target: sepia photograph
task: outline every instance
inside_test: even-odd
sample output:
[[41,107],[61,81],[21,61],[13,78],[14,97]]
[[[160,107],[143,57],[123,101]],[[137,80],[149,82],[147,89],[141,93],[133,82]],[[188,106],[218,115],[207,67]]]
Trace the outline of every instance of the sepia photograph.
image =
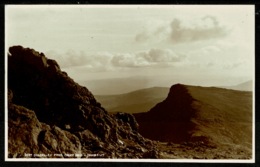
[[27,161],[134,162],[200,162],[255,163],[255,101],[255,5],[5,5],[5,55],[6,59],[5,116],[5,161]]

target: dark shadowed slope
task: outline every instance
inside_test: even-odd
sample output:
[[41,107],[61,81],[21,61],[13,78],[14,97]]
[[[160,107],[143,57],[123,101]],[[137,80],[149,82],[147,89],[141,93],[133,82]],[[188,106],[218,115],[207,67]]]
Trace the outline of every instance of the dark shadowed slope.
[[216,145],[224,145],[228,147],[242,147],[251,152],[252,140],[252,93],[248,92],[238,91],[212,87],[207,87],[189,86],[178,84],[172,86],[166,99],[154,107],[147,113],[135,114],[137,120],[140,126],[140,133],[148,138],[156,140],[180,143],[192,141],[192,142],[199,141],[205,143],[212,143]]
[[85,87],[83,87],[76,83],[64,72],[60,68],[56,61],[46,58],[44,54],[28,48],[24,48],[20,46],[14,46],[9,49],[8,62],[8,154],[9,158],[15,158],[26,157],[25,153],[31,153],[33,158],[40,154],[46,155],[50,154],[50,158],[55,158],[70,157],[69,154],[73,157],[78,154],[80,158],[89,158],[89,156],[95,154],[91,158],[157,158],[157,153],[156,148],[151,141],[142,137],[137,131],[138,125],[135,119],[131,114],[119,113],[114,115],[108,114],[106,110],[98,103],[90,91]]
[[152,87],[154,88],[150,88],[134,91],[129,93],[116,95],[99,95],[95,96],[96,98],[108,112],[117,112],[136,113],[145,112],[150,110],[155,105],[163,100],[167,97],[168,89],[169,88],[161,87]]

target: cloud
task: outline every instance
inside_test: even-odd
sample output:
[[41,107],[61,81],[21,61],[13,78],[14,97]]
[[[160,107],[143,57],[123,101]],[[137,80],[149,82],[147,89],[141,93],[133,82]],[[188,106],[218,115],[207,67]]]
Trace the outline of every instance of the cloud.
[[150,49],[152,50],[130,54],[122,54],[114,56],[112,60],[112,64],[115,66],[128,67],[139,67],[152,66],[169,65],[173,65],[173,63],[181,61],[185,56],[181,54],[178,54],[168,49]]
[[135,38],[135,41],[139,42],[156,41],[169,41],[175,44],[180,43],[188,42],[192,42],[206,40],[220,38],[224,37],[228,35],[228,31],[225,27],[220,25],[218,19],[212,16],[206,16],[194,22],[195,21],[188,23],[184,22],[179,19],[175,18],[171,22],[164,25],[156,28],[152,31],[151,30],[147,30],[137,34]]
[[90,71],[101,71],[108,70],[110,62],[113,57],[113,55],[109,53],[105,52],[93,54],[89,54],[85,52],[81,51],[77,52],[77,51],[70,50],[64,53],[59,53],[54,51],[50,51],[46,53],[46,56],[49,58],[57,60],[59,64],[61,67],[62,68],[78,67],[83,66]]
[[147,33],[149,32],[144,32],[146,31],[142,32],[136,35],[135,40],[139,42],[143,42],[146,41],[152,37],[150,37],[151,35]]
[[144,57],[137,54],[132,54],[126,53],[124,54],[119,54],[115,55],[111,61],[112,65],[116,67],[142,67],[149,66],[152,64],[148,62],[144,59]]
[[115,69],[120,68],[136,68],[156,66],[162,67],[165,66],[173,66],[177,62],[181,62],[185,57],[185,55],[179,54],[169,49],[152,49],[140,52],[132,53],[116,53],[114,54],[105,52],[101,53],[92,54],[88,54],[84,52],[76,52],[71,50],[66,52],[63,54],[59,54],[56,52],[48,52],[46,55],[51,58],[56,59],[62,68],[77,67],[83,67],[90,71],[94,72],[101,71],[106,71]]
[[219,26],[219,24],[216,18],[211,16],[207,16],[203,18],[202,19],[202,25],[197,25],[193,27],[186,27],[182,25],[180,20],[176,19],[174,19],[171,23],[171,32],[170,37],[171,41],[175,43],[188,42],[196,41],[205,40],[223,37],[227,35],[227,30],[223,27]]
[[145,56],[146,60],[148,60],[150,62],[179,62],[183,57],[183,55],[177,54],[171,50],[167,49],[151,49]]

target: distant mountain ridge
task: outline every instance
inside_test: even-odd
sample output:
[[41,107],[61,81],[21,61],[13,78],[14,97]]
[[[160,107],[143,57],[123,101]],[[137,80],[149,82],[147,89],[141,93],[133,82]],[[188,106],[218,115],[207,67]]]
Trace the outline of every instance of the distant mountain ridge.
[[165,87],[153,87],[151,88],[143,89],[123,94],[113,95],[96,95],[95,97],[102,105],[108,112],[122,112],[133,113],[146,112],[148,111],[158,103],[165,99],[167,95],[169,89]]
[[120,78],[102,79],[96,80],[82,81],[82,85],[86,85],[95,95],[115,95],[122,94],[137,90],[141,89],[145,89],[147,87],[146,84],[150,82],[145,78],[143,77],[128,77],[126,78]]
[[247,81],[237,85],[231,86],[221,86],[221,88],[232,89],[233,90],[248,91],[253,91],[253,81],[251,80],[249,81]]

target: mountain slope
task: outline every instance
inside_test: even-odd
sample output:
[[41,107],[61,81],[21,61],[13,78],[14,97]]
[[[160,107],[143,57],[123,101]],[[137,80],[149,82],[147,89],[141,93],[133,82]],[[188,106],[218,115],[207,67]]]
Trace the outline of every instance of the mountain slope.
[[59,158],[67,157],[78,158],[74,156],[79,154],[79,158],[104,158],[157,158],[158,151],[151,141],[142,137],[137,131],[138,125],[132,114],[120,113],[113,115],[109,114],[96,100],[90,91],[85,87],[83,87],[76,83],[64,72],[60,68],[56,61],[46,58],[44,54],[28,48],[24,48],[20,46],[14,46],[9,49],[8,62],[8,158],[31,158],[44,156],[43,158]]
[[160,87],[155,87],[151,88],[143,89],[124,94],[114,95],[97,95],[95,96],[96,98],[108,112],[118,112],[135,113],[144,112],[148,111],[158,103],[166,98],[168,90],[168,88]]
[[202,142],[205,144],[212,144],[232,149],[232,147],[241,147],[245,151],[251,152],[252,140],[252,93],[211,87],[207,87],[189,86],[178,84],[172,86],[166,99],[160,103],[159,103],[148,112],[144,113],[134,114],[140,126],[139,131],[145,137],[155,140],[178,143],[189,142]]

